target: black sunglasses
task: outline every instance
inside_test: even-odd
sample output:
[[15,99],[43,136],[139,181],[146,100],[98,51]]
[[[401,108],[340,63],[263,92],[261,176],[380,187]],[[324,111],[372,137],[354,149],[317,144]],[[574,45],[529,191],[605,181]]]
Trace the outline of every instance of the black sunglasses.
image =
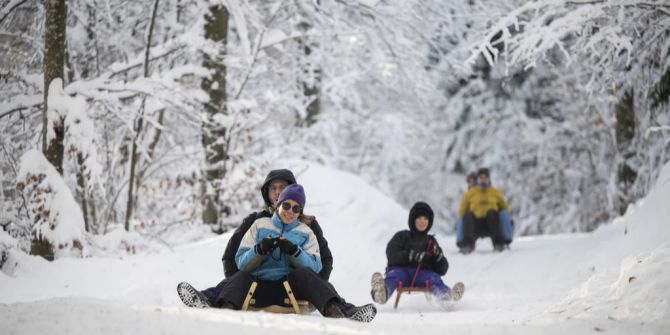
[[295,213],[297,214],[301,212],[302,208],[300,206],[296,205],[295,205],[291,207],[291,204],[287,202],[283,202],[282,205],[281,205],[284,210],[288,210],[290,209]]

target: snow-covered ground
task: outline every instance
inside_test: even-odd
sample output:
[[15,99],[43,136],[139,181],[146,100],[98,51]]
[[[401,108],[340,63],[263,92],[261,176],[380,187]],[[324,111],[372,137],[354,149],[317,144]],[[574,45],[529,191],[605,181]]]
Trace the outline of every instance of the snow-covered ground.
[[[503,334],[572,333],[666,334],[670,325],[670,169],[668,163],[655,187],[646,198],[630,208],[626,215],[590,234],[557,235],[517,238],[508,252],[494,253],[489,240],[479,240],[477,251],[467,256],[457,254],[453,236],[437,236],[448,257],[450,268],[444,279],[449,285],[461,280],[467,285],[464,299],[446,310],[430,305],[420,293],[404,296],[397,311],[389,304],[380,307],[377,318],[370,324],[324,318],[317,314],[303,316],[207,309],[184,308],[175,291],[176,284],[185,280],[202,289],[215,284],[222,278],[221,256],[229,234],[179,246],[168,252],[121,257],[76,259],[62,258],[50,263],[36,257],[13,254],[19,265],[8,274],[0,272],[0,322],[3,334],[183,334],[286,334],[300,332],[314,334],[445,334]],[[332,281],[343,297],[356,304],[370,303],[369,282],[372,272],[385,269],[385,245],[396,230],[407,228],[407,204],[397,204],[353,175],[312,164],[287,162],[306,189],[307,199],[306,211],[317,216],[332,249],[335,259]],[[430,204],[434,207],[458,204]]]

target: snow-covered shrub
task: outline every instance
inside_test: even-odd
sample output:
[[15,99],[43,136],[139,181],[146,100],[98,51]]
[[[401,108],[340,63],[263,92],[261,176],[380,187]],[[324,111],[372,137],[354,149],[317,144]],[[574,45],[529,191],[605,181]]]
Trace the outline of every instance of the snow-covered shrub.
[[0,270],[6,273],[10,274],[13,272],[13,268],[15,268],[15,264],[12,263],[11,253],[13,249],[18,249],[18,245],[17,241],[13,238],[6,232],[4,230],[0,230]]
[[48,250],[43,250],[47,255],[46,259],[64,256],[81,256],[83,249],[82,239],[84,228],[83,216],[80,208],[74,199],[70,190],[60,175],[56,170],[38,150],[30,150],[22,156],[19,170],[16,181],[16,190],[23,196],[17,197],[18,201],[25,199],[25,205],[33,218],[31,232],[33,244],[33,252],[40,243]]

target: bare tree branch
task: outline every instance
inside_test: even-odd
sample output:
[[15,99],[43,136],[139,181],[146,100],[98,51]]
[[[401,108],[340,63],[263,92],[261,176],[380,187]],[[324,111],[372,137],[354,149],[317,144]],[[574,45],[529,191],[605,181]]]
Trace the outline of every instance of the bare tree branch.
[[0,115],[0,119],[5,118],[3,117],[8,116],[16,112],[33,108],[41,108],[43,104],[42,102],[36,104],[23,106],[19,106],[9,110],[1,114]]
[[[122,69],[112,72],[108,77],[108,78],[112,78],[118,75],[139,67],[144,65],[145,62],[139,62],[139,61],[126,67]],[[149,62],[152,62],[162,58],[166,57],[175,53],[183,48],[183,46],[179,45],[181,46],[176,47],[165,52],[159,55],[149,58]]]
[[[135,135],[132,142],[130,172],[128,186],[128,196],[126,209],[125,222],[124,226],[126,231],[130,231],[130,219],[132,215],[134,199],[133,194],[133,190],[137,160],[137,145],[138,139],[143,129],[143,125],[146,97],[144,97],[140,108],[140,114],[136,122]],[[152,41],[153,33],[159,2],[161,0],[155,0],[152,13],[150,25],[148,26],[147,42],[144,65],[144,76],[145,78],[149,76],[150,49]]]
[[[3,8],[4,13],[1,13],[0,22],[1,23],[8,17],[11,12],[26,2],[28,1],[26,0],[21,0],[23,1],[18,1],[13,4],[8,4],[6,8]],[[10,8],[6,10],[6,11],[4,10],[8,7]]]

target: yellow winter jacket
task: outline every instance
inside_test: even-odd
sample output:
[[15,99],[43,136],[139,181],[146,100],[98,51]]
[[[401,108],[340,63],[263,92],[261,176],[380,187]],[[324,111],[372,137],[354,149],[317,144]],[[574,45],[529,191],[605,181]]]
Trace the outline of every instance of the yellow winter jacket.
[[463,217],[464,214],[469,211],[473,213],[476,218],[484,218],[489,210],[499,211],[508,209],[508,205],[502,193],[499,189],[492,187],[483,188],[479,186],[475,186],[470,189],[464,194],[460,204],[459,217]]

